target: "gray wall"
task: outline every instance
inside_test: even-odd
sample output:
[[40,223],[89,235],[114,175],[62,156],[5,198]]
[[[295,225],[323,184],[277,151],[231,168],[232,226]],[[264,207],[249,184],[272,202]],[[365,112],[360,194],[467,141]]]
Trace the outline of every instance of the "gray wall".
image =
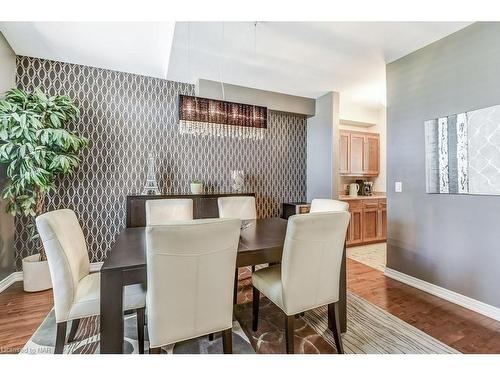
[[331,92],[316,99],[316,111],[315,116],[308,118],[307,123],[307,201],[309,202],[315,198],[333,198],[338,196],[338,173],[333,171],[338,171],[338,146],[339,112],[339,94],[336,92]]
[[[5,213],[5,201],[0,198],[0,281],[13,271],[14,257],[13,241],[14,235],[14,221],[12,216]],[[13,87],[15,83],[16,57],[13,51],[1,33],[0,34],[0,98],[2,98],[5,91]],[[0,164],[0,191],[2,190],[5,182],[5,167]]]
[[[500,104],[500,23],[476,23],[394,62],[387,66],[388,128],[388,267],[500,308],[499,278],[500,266],[500,243],[499,238],[500,196],[470,196],[426,194],[426,186],[424,144],[424,121],[430,119],[493,105]],[[403,181],[403,193],[394,193],[394,181]]]
[[[178,132],[178,94],[195,94],[193,85],[89,67],[26,57],[17,57],[17,86],[29,90],[39,87],[50,95],[65,93],[74,99],[81,112],[80,120],[69,126],[90,139],[90,148],[82,154],[82,164],[75,175],[58,182],[56,194],[51,194],[46,201],[48,210],[66,207],[76,210],[89,247],[91,261],[96,262],[104,259],[117,234],[125,225],[125,195],[140,193],[146,180],[147,160],[150,151],[157,155],[158,183],[163,193],[188,193],[190,180],[199,179],[206,185],[206,192],[231,192],[230,170],[241,169],[246,173],[246,189],[257,194],[257,214],[261,217],[279,216],[282,202],[305,200],[306,187],[306,117],[269,111],[268,126],[262,140],[240,139],[183,135]],[[23,219],[16,222],[16,261],[18,268],[22,257],[36,251],[36,245],[29,241]]]

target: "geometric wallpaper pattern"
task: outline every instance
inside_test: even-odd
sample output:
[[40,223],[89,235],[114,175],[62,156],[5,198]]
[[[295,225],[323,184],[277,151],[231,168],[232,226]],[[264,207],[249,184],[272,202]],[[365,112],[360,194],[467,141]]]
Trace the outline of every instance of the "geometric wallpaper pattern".
[[[157,180],[161,193],[190,193],[189,182],[196,179],[203,181],[206,193],[231,192],[230,170],[244,170],[246,177],[245,191],[256,193],[258,217],[279,216],[281,202],[302,201],[306,200],[306,117],[269,111],[268,126],[262,140],[241,139],[180,134],[178,126],[178,94],[194,95],[194,85],[90,67],[27,57],[18,56],[16,81],[19,89],[32,90],[38,87],[48,95],[68,94],[80,109],[80,119],[68,126],[90,140],[89,148],[81,154],[82,162],[74,175],[58,181],[56,191],[46,198],[46,209],[71,208],[76,212],[86,238],[91,263],[104,260],[117,235],[125,226],[125,199],[127,195],[140,194],[146,180],[148,154],[152,151],[156,156]],[[21,259],[37,251],[39,243],[30,241],[25,219],[16,218],[15,246],[16,250],[16,268],[21,269]]]

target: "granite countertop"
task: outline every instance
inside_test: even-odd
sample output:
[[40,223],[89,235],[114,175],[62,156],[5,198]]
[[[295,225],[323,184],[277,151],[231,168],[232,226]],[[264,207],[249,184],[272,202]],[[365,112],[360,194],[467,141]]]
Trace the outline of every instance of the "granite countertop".
[[360,196],[362,195],[355,196],[351,196],[343,194],[339,195],[338,199],[343,201],[354,200],[361,200],[378,199],[382,199],[386,198],[386,193],[384,192],[374,192],[373,195],[369,196]]

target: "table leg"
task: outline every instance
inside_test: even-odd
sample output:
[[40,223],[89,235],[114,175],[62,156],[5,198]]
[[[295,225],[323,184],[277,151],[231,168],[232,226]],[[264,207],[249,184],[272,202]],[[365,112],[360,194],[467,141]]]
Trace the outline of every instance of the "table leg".
[[124,329],[123,314],[123,279],[121,271],[105,271],[101,273],[100,320],[100,353],[105,354],[119,354],[123,352]]
[[339,282],[340,288],[339,301],[338,303],[339,311],[340,329],[342,333],[347,332],[347,296],[346,289],[347,291],[346,274],[346,243],[344,243],[344,247],[340,275],[340,284]]

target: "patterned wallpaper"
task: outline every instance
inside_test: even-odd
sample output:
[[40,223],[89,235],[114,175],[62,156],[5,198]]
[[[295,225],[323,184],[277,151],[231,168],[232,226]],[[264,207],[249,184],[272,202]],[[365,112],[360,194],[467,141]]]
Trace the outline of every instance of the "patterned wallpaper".
[[[306,117],[269,111],[268,127],[263,140],[246,140],[186,135],[179,134],[177,119],[178,94],[194,94],[194,87],[188,84],[83,66],[26,57],[17,57],[17,83],[19,88],[31,90],[38,86],[49,95],[67,94],[74,99],[81,112],[80,120],[69,126],[90,139],[90,148],[82,154],[82,164],[75,175],[59,181],[57,192],[48,197],[46,202],[48,210],[66,207],[75,210],[83,228],[92,262],[103,261],[117,234],[125,225],[125,195],[140,193],[145,182],[148,152],[152,151],[157,155],[158,183],[162,193],[189,193],[189,182],[194,179],[202,179],[208,192],[230,192],[230,169],[241,169],[247,174],[247,190],[257,194],[257,212],[259,217],[279,216],[282,201],[302,201],[306,199]],[[19,270],[22,258],[36,251],[36,245],[29,240],[25,220],[17,219],[16,224],[16,264]]]

